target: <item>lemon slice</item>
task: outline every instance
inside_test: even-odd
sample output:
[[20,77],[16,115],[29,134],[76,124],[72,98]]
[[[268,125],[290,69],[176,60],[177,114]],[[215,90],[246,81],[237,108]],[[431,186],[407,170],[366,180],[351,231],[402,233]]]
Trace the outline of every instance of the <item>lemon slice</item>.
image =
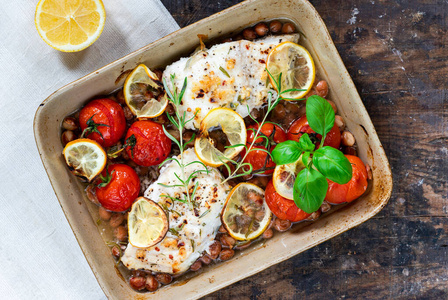
[[216,129],[221,129],[226,136],[230,146],[235,145],[245,144],[247,135],[244,121],[240,115],[234,111],[228,108],[215,108],[208,113],[202,121],[200,126],[199,133],[195,140],[195,152],[199,159],[206,165],[216,167],[225,163],[236,156],[243,150],[244,146],[237,146],[230,148],[226,148],[223,153],[215,147],[215,142],[209,135],[209,131]]
[[169,226],[168,220],[165,211],[155,202],[144,197],[138,197],[133,204],[128,216],[128,231],[129,241],[132,246],[140,248],[148,248],[160,242],[165,236],[168,230]]
[[70,0],[40,0],[37,5],[35,15],[35,25],[42,39],[49,45],[57,50],[65,52],[74,52],[83,50],[95,42],[101,34],[105,23],[106,13],[103,4],[101,0],[80,0],[76,1]]
[[67,164],[71,171],[76,175],[87,179],[89,182],[99,174],[100,174],[106,165],[107,159],[106,151],[95,141],[88,139],[77,139],[68,143],[63,150],[63,154]]
[[159,101],[156,99],[148,96],[148,91],[159,89],[161,86],[157,83],[159,80],[156,74],[151,71],[146,65],[140,64],[129,74],[125,81],[123,90],[126,104],[134,115],[138,118],[153,118],[162,114],[167,106],[168,102],[166,95]]
[[230,192],[222,212],[221,220],[223,225],[232,237],[238,240],[251,240],[261,235],[266,229],[270,223],[272,214],[264,198],[264,190],[252,183],[245,183],[243,182],[234,187],[231,192]]
[[[276,81],[282,73],[281,82],[281,90],[284,91],[291,89],[300,89],[304,91],[292,91],[282,94],[282,98],[295,99],[299,99],[304,97],[310,90],[315,80],[315,67],[314,62],[309,52],[304,47],[289,41],[278,44],[269,54],[266,63],[267,68]],[[272,85],[277,89],[271,77],[269,77]]]
[[293,191],[294,183],[298,173],[305,168],[305,166],[302,161],[302,156],[295,162],[290,164],[280,165],[276,165],[273,175],[273,184],[276,191],[279,194],[283,197],[292,200],[294,199],[293,195]]

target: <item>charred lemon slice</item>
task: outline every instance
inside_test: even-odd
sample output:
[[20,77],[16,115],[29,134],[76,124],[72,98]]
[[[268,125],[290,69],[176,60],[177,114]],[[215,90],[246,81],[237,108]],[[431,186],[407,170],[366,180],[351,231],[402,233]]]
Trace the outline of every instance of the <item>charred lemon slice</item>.
[[294,183],[298,173],[305,168],[305,166],[302,161],[302,156],[300,156],[298,160],[290,164],[280,165],[276,165],[273,175],[273,184],[276,191],[279,194],[283,197],[293,201],[293,191]]
[[231,236],[237,240],[252,240],[259,236],[265,231],[269,224],[272,216],[272,214],[264,199],[264,190],[254,184],[248,183],[240,183],[232,189],[228,197],[222,212],[222,223]]
[[148,248],[160,242],[165,236],[169,227],[169,223],[165,211],[155,202],[144,197],[139,197],[133,204],[128,216],[128,231],[129,241],[134,247],[143,248]]
[[100,174],[106,165],[107,159],[106,153],[102,147],[97,142],[90,139],[77,139],[68,143],[63,150],[63,154],[67,164],[70,169],[75,175],[86,179],[90,182],[99,174]]
[[150,70],[146,65],[140,64],[129,74],[125,81],[123,89],[126,104],[134,115],[138,118],[153,118],[162,114],[167,106],[168,102],[166,95],[160,99],[153,98],[152,90],[153,91],[161,88],[157,75]]
[[[215,108],[208,113],[201,123],[198,136],[195,140],[195,152],[199,159],[205,164],[209,166],[216,167],[221,165],[234,158],[243,150],[247,135],[244,121],[240,115],[231,109],[225,108]],[[221,151],[216,146],[216,141],[212,136],[211,132],[220,129],[225,136],[226,141],[229,145]]]
[[[309,52],[303,47],[290,41],[286,41],[276,46],[269,54],[266,62],[266,66],[274,79],[278,82],[279,75],[282,74],[281,79],[281,90],[284,91],[291,89],[299,89],[302,91],[290,91],[282,94],[282,97],[288,99],[299,99],[304,97],[310,90],[315,80],[315,67],[314,62]],[[270,77],[271,84],[277,89],[277,87],[274,83],[272,78]]]

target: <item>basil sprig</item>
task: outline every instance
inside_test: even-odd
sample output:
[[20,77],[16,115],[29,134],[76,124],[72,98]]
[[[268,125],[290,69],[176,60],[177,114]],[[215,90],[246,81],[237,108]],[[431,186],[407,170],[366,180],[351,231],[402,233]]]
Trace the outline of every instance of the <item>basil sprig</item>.
[[293,163],[302,156],[302,161],[306,168],[300,171],[296,178],[293,189],[294,202],[299,208],[307,213],[312,213],[320,208],[323,202],[328,188],[327,178],[339,184],[344,184],[350,181],[352,177],[352,166],[348,160],[341,151],[329,146],[323,146],[326,136],[334,126],[335,114],[330,104],[323,98],[314,94],[307,99],[306,108],[306,115],[310,128],[323,137],[317,150],[306,132],[301,136],[298,142],[289,140],[278,144],[272,152],[273,161],[278,165]]

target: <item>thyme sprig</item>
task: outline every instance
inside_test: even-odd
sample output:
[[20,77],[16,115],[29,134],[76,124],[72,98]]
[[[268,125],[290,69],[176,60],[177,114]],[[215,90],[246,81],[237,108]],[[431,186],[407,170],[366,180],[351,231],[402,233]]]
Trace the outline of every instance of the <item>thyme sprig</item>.
[[247,107],[249,116],[257,125],[258,129],[251,128],[255,134],[253,139],[249,146],[245,144],[238,144],[225,147],[227,148],[244,147],[246,151],[244,156],[239,162],[225,157],[219,158],[223,163],[228,161],[236,166],[233,172],[228,164],[224,163],[225,166],[229,175],[222,183],[224,183],[232,179],[256,173],[262,173],[266,170],[258,170],[253,173],[253,166],[245,161],[250,152],[255,151],[261,151],[267,153],[268,157],[272,157],[270,152],[268,150],[261,148],[254,147],[255,143],[259,138],[263,138],[266,144],[266,149],[269,141],[268,137],[261,133],[262,126],[268,122],[266,120],[268,116],[281,100],[303,100],[305,99],[291,99],[282,97],[283,94],[294,91],[305,91],[302,89],[290,89],[282,90],[282,82],[281,84],[282,73],[280,73],[277,81],[266,67],[267,74],[271,78],[277,91],[277,95],[275,98],[272,91],[268,91],[267,106],[267,110],[261,122],[252,116],[248,105]]
[[[167,113],[167,116],[171,123],[178,129],[179,133],[180,139],[178,140],[166,130],[165,126],[163,126],[163,130],[166,136],[178,146],[180,151],[180,160],[175,157],[168,158],[159,165],[161,166],[168,161],[172,161],[176,162],[181,170],[181,174],[180,175],[174,172],[174,176],[179,180],[180,184],[168,185],[158,183],[165,187],[182,187],[184,190],[183,196],[175,197],[164,195],[174,201],[178,201],[189,205],[190,209],[194,209],[194,198],[199,182],[194,183],[193,187],[191,190],[190,185],[196,177],[203,173],[210,173],[205,164],[199,161],[193,161],[186,164],[184,160],[184,152],[187,145],[195,139],[195,135],[194,133],[188,142],[184,143],[182,136],[187,123],[193,121],[199,111],[197,111],[192,118],[187,119],[185,110],[182,114],[180,111],[181,102],[187,87],[187,78],[185,77],[181,90],[179,91],[175,84],[175,75],[171,73],[170,78],[172,89],[168,86],[167,80],[163,77],[163,84],[169,100],[174,107],[175,115],[173,116]],[[196,164],[203,166],[203,169],[196,170],[187,177],[185,171],[186,167],[190,166]]]

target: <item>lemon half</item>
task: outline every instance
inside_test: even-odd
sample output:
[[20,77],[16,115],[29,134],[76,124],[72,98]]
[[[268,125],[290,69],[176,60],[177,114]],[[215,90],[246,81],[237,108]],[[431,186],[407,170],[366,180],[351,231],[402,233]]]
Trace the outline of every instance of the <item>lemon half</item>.
[[101,0],[40,0],[37,5],[35,15],[35,25],[42,39],[49,45],[57,50],[65,52],[74,52],[83,50],[95,42],[101,34],[104,27],[106,16],[105,10]]

